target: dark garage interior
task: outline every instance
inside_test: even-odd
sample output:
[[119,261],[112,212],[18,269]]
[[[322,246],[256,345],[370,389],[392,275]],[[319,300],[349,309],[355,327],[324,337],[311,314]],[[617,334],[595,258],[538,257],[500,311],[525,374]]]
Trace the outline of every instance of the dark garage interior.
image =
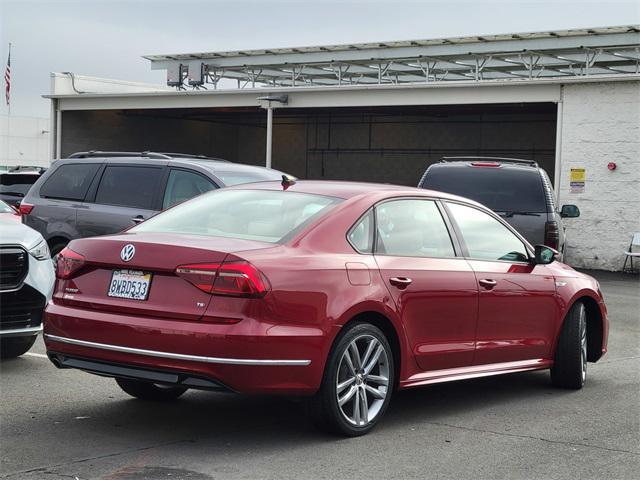
[[[413,186],[417,184],[426,167],[445,156],[470,155],[512,157],[535,160],[546,170],[553,181],[555,157],[556,107],[555,103],[524,103],[519,104],[463,105],[391,107],[279,109],[274,112],[273,147],[273,167],[302,178],[382,181]],[[64,111],[62,119],[62,156],[84,150],[113,150],[175,152],[201,154],[249,164],[263,165],[265,155],[266,111],[257,108],[228,108]]]

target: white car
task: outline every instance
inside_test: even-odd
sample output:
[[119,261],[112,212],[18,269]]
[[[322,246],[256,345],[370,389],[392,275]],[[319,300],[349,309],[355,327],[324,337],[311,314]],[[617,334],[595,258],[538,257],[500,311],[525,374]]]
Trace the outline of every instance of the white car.
[[29,350],[42,330],[43,311],[52,294],[55,278],[53,265],[47,244],[39,233],[8,215],[0,215],[0,358],[11,358],[20,356]]

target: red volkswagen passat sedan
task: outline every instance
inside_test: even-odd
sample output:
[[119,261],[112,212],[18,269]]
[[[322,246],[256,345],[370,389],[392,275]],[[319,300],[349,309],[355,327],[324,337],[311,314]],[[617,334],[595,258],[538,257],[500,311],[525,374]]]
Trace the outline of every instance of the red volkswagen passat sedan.
[[310,410],[319,424],[346,435],[359,435],[371,430],[383,415],[395,389],[497,374],[550,368],[554,385],[577,389],[584,385],[587,361],[597,361],[606,350],[608,326],[606,309],[597,281],[553,259],[557,252],[542,246],[535,248],[491,211],[472,201],[438,192],[388,185],[311,181],[293,183],[266,182],[213,191],[170,209],[122,234],[75,240],[59,256],[55,296],[46,311],[45,336],[49,359],[60,368],[74,368],[114,378],[123,390],[139,399],[175,399],[189,388],[310,396]]

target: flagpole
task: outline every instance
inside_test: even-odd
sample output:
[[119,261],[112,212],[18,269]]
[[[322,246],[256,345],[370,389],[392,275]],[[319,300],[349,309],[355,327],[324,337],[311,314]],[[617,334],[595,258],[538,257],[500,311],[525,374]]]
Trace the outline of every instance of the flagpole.
[[[8,169],[10,163],[9,154],[11,151],[10,145],[11,141],[11,90],[9,90],[9,95],[7,105],[7,146],[6,155],[5,159],[7,168]],[[7,58],[7,67],[11,69],[11,42],[9,42],[9,55]],[[11,83],[9,83],[9,88],[11,88]],[[6,66],[5,68],[5,75],[6,73]],[[11,73],[8,74],[11,75]]]
[[[12,43],[10,41],[9,43],[8,62],[10,66],[10,60]],[[11,114],[11,103],[10,98],[9,96],[8,109],[8,115],[10,118]]]

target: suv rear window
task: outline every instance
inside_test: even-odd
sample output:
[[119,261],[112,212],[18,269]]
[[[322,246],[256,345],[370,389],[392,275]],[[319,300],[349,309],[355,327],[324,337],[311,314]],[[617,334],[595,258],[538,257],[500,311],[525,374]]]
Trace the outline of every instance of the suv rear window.
[[0,193],[21,197],[24,197],[27,193],[32,185],[38,180],[40,176],[39,174],[11,173],[0,174]]
[[223,189],[207,193],[172,208],[151,218],[142,224],[131,229],[130,232],[153,232],[191,234],[252,240],[273,243],[283,242],[310,222],[325,214],[332,206],[343,200],[337,198],[294,192],[263,190],[229,190]]
[[423,188],[454,194],[474,200],[497,212],[531,212],[542,213],[547,211],[546,202],[541,177],[537,169],[529,168],[475,167],[466,165],[462,166],[437,166],[429,170],[421,186]]
[[63,165],[53,171],[51,175],[40,189],[40,197],[51,198],[80,201],[84,199],[93,178],[100,167],[100,164],[92,163],[83,163],[81,164],[69,164]]

